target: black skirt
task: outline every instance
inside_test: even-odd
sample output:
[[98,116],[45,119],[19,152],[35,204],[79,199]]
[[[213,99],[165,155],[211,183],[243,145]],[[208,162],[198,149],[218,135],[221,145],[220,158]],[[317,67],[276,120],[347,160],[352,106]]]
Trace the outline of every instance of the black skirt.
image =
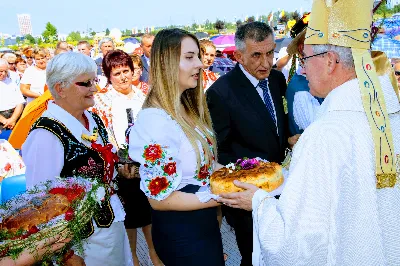
[[121,177],[117,177],[118,185],[118,191],[117,193],[120,197],[125,209],[126,215],[124,224],[125,224],[126,229],[134,229],[143,227],[151,224],[151,207],[146,196],[140,189],[140,178],[127,179]]
[[[217,218],[217,207],[210,208],[192,211],[158,211],[152,210],[152,236],[155,249],[162,262],[167,266],[212,266],[224,266],[222,240]],[[199,186],[189,185],[181,190],[182,192],[191,193],[198,191]]]

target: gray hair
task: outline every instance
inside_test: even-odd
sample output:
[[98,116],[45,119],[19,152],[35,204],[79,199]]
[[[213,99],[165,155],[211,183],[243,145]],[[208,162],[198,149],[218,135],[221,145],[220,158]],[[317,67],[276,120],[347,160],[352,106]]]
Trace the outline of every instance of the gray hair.
[[17,56],[15,54],[11,53],[5,53],[2,58],[8,61],[8,59],[15,59],[16,61]]
[[9,65],[6,59],[2,58],[0,58],[0,66],[6,65],[7,67],[8,69],[9,67]]
[[312,45],[312,47],[314,54],[316,54],[330,51],[335,53],[339,56],[339,61],[343,63],[343,66],[347,69],[354,69],[355,67],[353,58],[351,48],[333,45]]
[[113,39],[109,38],[110,37],[106,37],[102,39],[101,39],[99,43],[99,48],[101,48],[103,44],[108,42],[112,42],[113,48],[115,48],[114,44]]
[[56,99],[59,97],[55,90],[55,85],[60,83],[63,88],[69,86],[76,77],[83,74],[93,73],[97,73],[97,67],[93,59],[83,54],[75,52],[68,52],[59,54],[49,61],[46,68],[46,82],[49,89],[53,97]]
[[240,26],[237,30],[235,34],[235,45],[237,49],[242,51],[246,49],[245,42],[248,38],[257,42],[261,42],[263,41],[270,36],[274,36],[274,33],[272,28],[268,25],[264,23],[260,22],[252,22]]

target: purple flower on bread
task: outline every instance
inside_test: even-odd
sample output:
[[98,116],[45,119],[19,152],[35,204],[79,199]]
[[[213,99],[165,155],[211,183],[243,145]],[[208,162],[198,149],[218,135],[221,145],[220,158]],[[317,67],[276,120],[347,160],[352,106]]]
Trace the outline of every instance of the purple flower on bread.
[[238,170],[242,169],[246,170],[251,169],[255,167],[259,164],[259,161],[257,159],[253,158],[254,159],[249,159],[245,157],[246,158],[240,159],[238,159],[235,165],[236,165],[236,168],[240,169]]

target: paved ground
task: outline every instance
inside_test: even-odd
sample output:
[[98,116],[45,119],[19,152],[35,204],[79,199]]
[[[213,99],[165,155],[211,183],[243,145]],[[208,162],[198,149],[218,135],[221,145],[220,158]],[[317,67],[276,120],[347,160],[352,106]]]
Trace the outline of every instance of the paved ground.
[[[226,222],[224,217],[221,229],[221,231],[223,242],[224,252],[228,255],[228,259],[226,262],[226,266],[239,266],[241,257],[237,246],[234,232],[231,228]],[[141,230],[138,230],[138,237],[137,254],[140,261],[141,266],[151,266],[151,262],[149,265],[148,250],[146,242]]]

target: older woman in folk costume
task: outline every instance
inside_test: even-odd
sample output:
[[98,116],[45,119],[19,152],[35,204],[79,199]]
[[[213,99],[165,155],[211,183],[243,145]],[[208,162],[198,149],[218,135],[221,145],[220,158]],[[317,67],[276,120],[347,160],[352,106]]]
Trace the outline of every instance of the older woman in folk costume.
[[[383,73],[382,69],[375,68],[369,50],[372,0],[338,1],[314,0],[311,19],[307,30],[303,55],[304,71],[309,81],[311,95],[325,98],[317,115],[317,119],[306,129],[295,146],[287,182],[279,200],[270,197],[268,193],[244,183],[237,183],[239,187],[247,188],[245,192],[223,195],[221,202],[235,207],[253,210],[254,224],[254,242],[253,265],[400,265],[400,208],[400,189],[398,184],[400,176],[400,107],[396,84],[387,73],[378,78],[377,73]],[[389,65],[386,58],[382,58],[381,66]]]
[[[126,141],[125,133],[128,127],[132,125],[145,100],[145,96],[141,90],[132,84],[133,77],[139,79],[140,75],[139,71],[136,71],[135,65],[130,56],[126,53],[120,50],[115,50],[107,53],[103,59],[102,63],[102,67],[104,74],[108,81],[108,91],[104,93],[97,93],[95,96],[95,105],[91,110],[99,115],[106,126],[108,134],[112,139],[118,149],[124,148]],[[126,213],[125,225],[128,235],[135,265],[139,265],[139,261],[136,254],[137,232],[137,228],[142,228],[149,248],[149,255],[152,262],[155,266],[162,265],[154,249],[151,234],[151,208],[145,195],[140,189],[140,178],[135,172],[136,165],[124,165],[119,167],[118,183],[119,187],[118,193],[123,200]]]
[[216,216],[216,208],[218,204],[207,191],[210,176],[215,166],[215,138],[212,132],[211,120],[206,104],[200,75],[203,65],[200,59],[200,49],[196,36],[179,29],[160,30],[155,39],[151,51],[151,67],[150,78],[152,87],[129,135],[129,157],[140,163],[141,188],[148,198],[153,210],[152,215],[152,233],[154,245],[158,255],[165,265],[200,265],[224,265],[221,237]]
[[97,90],[95,86],[96,72],[96,65],[90,57],[78,53],[71,52],[59,54],[49,62],[47,70],[47,83],[54,99],[48,103],[48,108],[32,127],[31,131],[22,148],[23,158],[26,164],[26,176],[27,188],[40,182],[53,179],[58,176],[63,177],[80,176],[106,183],[108,188],[105,199],[98,213],[88,225],[82,237],[87,237],[87,241],[84,245],[83,254],[75,255],[71,258],[72,263],[84,263],[88,265],[133,265],[129,244],[124,225],[125,213],[118,197],[115,193],[114,179],[116,172],[114,168],[116,161],[115,151],[109,141],[107,132],[100,118],[85,109],[94,105],[94,94]]

